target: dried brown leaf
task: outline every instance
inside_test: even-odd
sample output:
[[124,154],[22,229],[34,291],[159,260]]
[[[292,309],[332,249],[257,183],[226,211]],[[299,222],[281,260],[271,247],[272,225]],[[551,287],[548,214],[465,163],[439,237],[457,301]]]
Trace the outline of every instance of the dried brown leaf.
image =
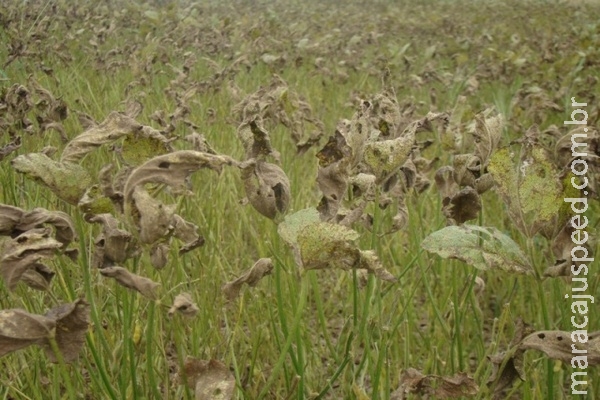
[[444,199],[442,210],[447,219],[448,219],[459,225],[467,221],[475,219],[478,215],[482,208],[481,200],[477,191],[470,187],[465,187],[448,200],[448,198]]
[[160,285],[159,283],[155,282],[148,278],[134,274],[122,267],[116,266],[109,267],[100,269],[100,273],[104,276],[115,279],[119,284],[127,288],[138,291],[140,293],[144,296],[152,300],[156,300],[158,296],[157,292]]
[[19,135],[12,140],[8,143],[0,148],[0,161],[1,161],[13,152],[20,148],[22,143],[21,138]]
[[102,145],[113,142],[142,128],[142,126],[131,117],[112,111],[101,124],[92,126],[69,142],[63,151],[61,157],[61,162],[66,163],[78,163],[84,156]]
[[21,234],[7,243],[0,261],[0,274],[4,279],[9,290],[14,290],[17,284],[28,269],[35,269],[40,260],[52,257],[58,249],[62,247],[61,243],[50,237],[51,230],[48,227],[43,229],[33,229]]
[[279,166],[259,160],[251,160],[243,164],[242,168],[241,177],[243,181],[246,194],[251,205],[260,213],[270,219],[275,219],[286,213],[291,197],[289,180],[286,174]]
[[178,312],[187,317],[192,317],[196,316],[199,311],[199,309],[193,301],[191,294],[187,293],[181,293],[174,298],[173,305],[169,310],[167,315],[171,316],[177,312]]
[[249,269],[236,279],[225,284],[222,288],[223,293],[228,300],[231,300],[238,296],[242,286],[245,283],[252,287],[256,286],[263,277],[270,274],[274,266],[272,260],[269,258],[261,258]]
[[125,262],[132,254],[134,248],[132,235],[127,231],[118,228],[118,220],[110,214],[101,214],[88,218],[89,222],[102,224],[103,228],[102,232],[95,241],[95,256],[99,258],[97,267],[102,268]]
[[180,194],[188,192],[186,179],[190,174],[203,168],[211,168],[219,173],[224,165],[237,165],[237,162],[228,156],[203,153],[191,150],[183,150],[155,157],[133,170],[127,180],[123,191],[126,204],[130,202],[136,187],[149,183],[159,183],[171,186],[173,194]]
[[49,337],[53,334],[56,324],[55,319],[46,317],[41,315],[31,314],[23,310],[17,309],[11,309],[7,310],[0,310],[0,357],[33,344],[42,344]]
[[[77,360],[79,353],[85,342],[85,336],[89,326],[90,320],[90,306],[85,300],[79,299],[73,303],[65,304],[52,309],[46,313],[46,317],[56,321],[54,337],[58,346],[58,348],[65,362],[72,362]],[[57,362],[56,355],[49,345],[44,346],[47,355],[51,362]]]
[[40,228],[45,224],[51,224],[55,229],[55,238],[65,246],[72,242],[75,238],[75,232],[72,220],[68,214],[58,211],[51,211],[41,208],[36,208],[30,211],[26,211],[16,207],[0,204],[0,235],[10,236],[14,237],[28,230]]

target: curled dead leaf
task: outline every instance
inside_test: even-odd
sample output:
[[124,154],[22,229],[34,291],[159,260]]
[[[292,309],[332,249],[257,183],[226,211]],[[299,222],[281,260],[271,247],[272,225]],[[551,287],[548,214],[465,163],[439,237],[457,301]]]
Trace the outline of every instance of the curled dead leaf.
[[88,218],[88,222],[99,223],[103,225],[102,232],[95,240],[95,250],[94,254],[95,262],[97,268],[104,268],[113,265],[122,263],[130,257],[135,249],[132,236],[128,231],[118,228],[118,220],[110,214],[100,214]]
[[55,238],[65,246],[69,245],[76,237],[73,223],[69,215],[63,212],[57,211],[51,211],[41,208],[36,208],[30,211],[26,211],[16,207],[0,204],[0,235],[16,237],[22,233],[34,229],[41,228],[45,223],[53,226],[55,230]]
[[61,305],[48,311],[45,315],[31,314],[21,309],[0,310],[0,357],[33,344],[42,346],[51,362],[57,362],[57,356],[50,341],[54,340],[62,358],[66,362],[72,362],[76,360],[85,340],[85,335],[89,326],[89,317],[90,309],[88,304],[83,298],[72,303]]
[[6,244],[2,255],[0,259],[0,273],[5,281],[9,290],[14,290],[17,284],[29,269],[37,269],[44,270],[40,265],[39,261],[53,256],[57,250],[64,246],[50,236],[51,231],[48,227],[41,229],[32,229],[22,234],[11,240]]
[[249,269],[242,274],[241,276],[234,280],[225,284],[221,289],[228,300],[231,300],[238,296],[242,286],[245,283],[252,287],[256,286],[263,277],[270,274],[274,266],[272,260],[269,258],[261,258]]
[[142,128],[142,126],[132,118],[126,115],[112,111],[101,124],[92,126],[69,142],[63,151],[61,157],[61,163],[77,163],[87,154],[104,144],[111,143]]
[[246,194],[250,203],[258,212],[267,217],[274,220],[279,216],[285,214],[288,208],[291,197],[289,179],[283,170],[277,165],[258,160],[251,160],[243,164],[242,169],[241,177],[243,181]]
[[115,279],[119,284],[129,289],[136,290],[144,296],[152,300],[158,299],[158,294],[157,292],[160,285],[159,283],[155,282],[150,279],[130,272],[123,267],[115,266],[100,269],[100,273],[104,276]]
[[149,183],[158,183],[167,185],[171,187],[173,194],[180,194],[188,192],[188,186],[186,179],[190,174],[203,168],[209,168],[214,170],[220,172],[223,166],[230,165],[237,165],[237,161],[227,156],[199,152],[191,150],[182,150],[155,157],[133,170],[126,181],[124,189],[125,202],[126,204],[130,202],[136,187]]
[[177,312],[178,312],[187,317],[192,317],[196,316],[199,311],[199,309],[193,301],[191,294],[187,293],[181,293],[175,297],[172,307],[168,310],[168,315],[171,316]]

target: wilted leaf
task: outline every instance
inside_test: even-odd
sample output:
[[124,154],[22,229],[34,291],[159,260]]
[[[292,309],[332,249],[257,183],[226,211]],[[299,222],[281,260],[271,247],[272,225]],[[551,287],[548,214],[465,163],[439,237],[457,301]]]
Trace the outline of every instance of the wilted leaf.
[[253,160],[244,164],[242,168],[241,178],[243,181],[246,194],[252,206],[260,213],[268,218],[273,219],[286,213],[291,198],[290,185],[288,178],[284,171],[277,165],[258,160]]
[[50,237],[51,230],[48,228],[43,229],[32,229],[16,237],[6,244],[0,262],[0,273],[4,279],[9,290],[13,290],[21,279],[24,273],[29,269],[36,269],[40,260],[52,257],[58,249],[62,247],[61,243]]
[[132,254],[132,235],[128,232],[118,228],[118,221],[111,214],[100,214],[89,218],[88,221],[94,223],[100,223],[104,226],[102,232],[95,241],[95,251],[94,255],[96,259],[96,268],[102,268],[122,263]]
[[152,244],[171,233],[172,227],[171,222],[172,222],[175,209],[175,205],[165,205],[151,196],[147,191],[140,186],[135,188],[131,198],[132,200],[131,205],[132,209],[131,214],[136,225],[139,231],[140,241],[145,244]]
[[62,305],[50,310],[44,315],[31,314],[19,309],[5,310],[0,310],[0,357],[33,344],[42,346],[51,362],[58,361],[49,340],[55,340],[64,362],[72,362],[76,360],[84,342],[89,323],[89,305],[81,299],[71,303]]
[[391,399],[396,400],[402,400],[410,398],[406,395],[413,393],[422,396],[431,396],[436,399],[449,399],[467,396],[468,397],[473,396],[478,394],[479,388],[472,377],[470,377],[465,373],[459,373],[450,377],[435,375],[425,375],[413,368],[410,368],[403,372],[400,381],[400,387],[391,395]]
[[117,266],[108,267],[100,269],[100,273],[104,276],[115,279],[119,284],[127,288],[132,289],[137,291],[146,297],[153,300],[157,299],[157,291],[160,285],[159,283],[155,282],[148,278],[137,275],[130,272],[124,268]]
[[0,310],[0,357],[12,352],[33,344],[42,344],[49,337],[53,334],[56,324],[55,319],[39,315],[31,314],[19,309],[11,309],[9,310]]
[[71,219],[69,215],[63,212],[57,211],[51,211],[41,208],[36,208],[30,211],[26,211],[16,207],[0,204],[0,235],[15,237],[28,230],[40,228],[45,224],[51,224],[55,229],[55,238],[65,246],[72,242],[75,238],[75,230]]
[[55,273],[43,264],[37,263],[32,266],[33,267],[26,270],[22,275],[20,280],[33,289],[42,291],[46,291],[49,289],[53,276],[54,278]]
[[484,270],[496,268],[509,272],[524,273],[531,273],[533,269],[529,261],[518,245],[510,238],[493,227],[482,227],[471,225],[463,225],[459,226],[449,226],[433,233],[424,239],[421,245],[425,250],[435,253],[444,258],[458,259],[479,269]]
[[475,129],[473,134],[475,141],[475,154],[480,159],[482,164],[485,165],[499,144],[502,134],[504,126],[504,120],[502,114],[497,114],[492,117],[487,117],[487,114],[491,113],[491,109],[489,109],[480,114],[477,115],[475,119]]
[[184,364],[184,376],[189,387],[195,389],[195,400],[225,400],[232,399],[235,391],[235,378],[224,364],[216,360],[205,361],[196,359],[191,357],[187,357]]
[[263,277],[270,274],[274,266],[272,260],[269,258],[261,258],[248,270],[241,275],[241,276],[234,280],[225,284],[222,288],[222,290],[227,299],[231,300],[238,296],[242,286],[245,283],[252,287],[256,286]]
[[184,246],[180,247],[179,254],[184,254],[200,246],[204,245],[205,241],[204,237],[200,236],[198,233],[198,227],[194,224],[184,219],[178,215],[174,213],[172,222],[173,228],[173,236],[185,242]]
[[266,130],[257,123],[258,117],[249,121],[243,122],[238,129],[238,136],[246,152],[245,160],[254,159],[265,160],[267,156],[271,155],[278,161],[279,155],[271,146],[269,134]]
[[156,243],[151,249],[150,253],[151,265],[157,269],[161,269],[165,267],[168,261],[169,245],[165,243]]
[[[56,321],[55,332],[54,337],[63,358],[65,362],[72,362],[77,360],[79,353],[85,342],[85,336],[89,326],[90,314],[90,306],[85,300],[79,299],[73,303],[65,304],[52,309],[44,315]],[[50,346],[46,345],[45,348],[46,353],[51,362],[57,362],[56,355]]]
[[168,315],[171,316],[175,313],[178,312],[185,316],[189,317],[193,317],[197,315],[199,309],[193,301],[192,296],[188,293],[181,293],[175,297],[172,307],[168,310]]
[[87,188],[92,183],[92,179],[86,170],[78,164],[65,162],[58,162],[41,153],[32,153],[19,156],[12,160],[13,167],[19,172],[25,174],[25,176],[47,187],[61,199],[73,205],[77,205]]
[[469,220],[476,219],[482,207],[480,197],[477,191],[470,187],[465,187],[449,199],[448,198],[444,199],[442,211],[445,216],[459,225]]
[[197,152],[192,150],[182,150],[155,157],[140,166],[132,171],[128,178],[124,188],[124,195],[126,204],[130,202],[135,188],[146,183],[159,183],[171,186],[173,194],[179,194],[187,192],[188,184],[187,186],[186,179],[190,174],[203,168],[211,168],[219,173],[224,165],[237,165],[236,161],[227,156]]
[[131,117],[112,111],[101,124],[92,126],[87,130],[70,141],[62,152],[61,159],[61,163],[78,163],[85,155],[104,144],[111,143],[142,128],[143,127]]
[[18,136],[17,137],[12,140],[12,141],[0,148],[0,161],[1,161],[7,156],[21,147],[21,138],[22,137]]

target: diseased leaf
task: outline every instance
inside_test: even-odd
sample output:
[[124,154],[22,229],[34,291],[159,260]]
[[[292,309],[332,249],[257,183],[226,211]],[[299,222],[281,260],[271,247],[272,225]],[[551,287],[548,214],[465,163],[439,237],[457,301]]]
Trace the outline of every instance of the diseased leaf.
[[314,223],[319,222],[319,212],[314,208],[307,208],[286,216],[283,222],[278,227],[278,235],[293,249],[296,263],[300,266],[302,265],[298,245],[298,235],[299,231],[308,225]]
[[473,225],[462,225],[460,226],[449,226],[433,233],[424,239],[421,245],[425,250],[435,253],[444,258],[458,259],[481,270],[496,268],[509,272],[522,273],[531,273],[533,269],[530,262],[517,244],[510,238],[493,227],[481,227]]
[[161,132],[149,126],[144,126],[140,129],[136,129],[130,134],[125,137],[122,147],[121,155],[127,164],[134,165],[139,165],[152,158],[172,151],[169,141]]
[[384,181],[399,170],[399,169],[407,160],[412,149],[415,139],[415,130],[409,129],[396,139],[366,143],[363,158],[365,164],[370,172],[377,177],[378,183]]
[[91,185],[85,192],[78,203],[79,210],[85,214],[90,214],[94,215],[99,214],[109,214],[114,212],[114,205],[112,201],[109,197],[104,196],[102,190],[99,185]]
[[358,239],[359,235],[356,231],[343,226],[330,223],[325,223],[317,222],[306,226],[299,230],[297,238],[304,269],[315,269],[324,268],[335,262],[349,263],[352,264],[356,261],[356,256],[355,249],[351,243]]
[[[520,349],[525,350],[532,349],[540,351],[546,354],[549,358],[561,361],[570,365],[574,363],[573,358],[579,356],[585,357],[585,361],[581,360],[585,365],[584,369],[590,366],[595,366],[600,364],[600,331],[596,332],[585,333],[585,338],[583,335],[577,336],[571,332],[561,331],[538,331],[532,333],[524,338],[520,344]],[[572,367],[582,368],[578,363]],[[573,343],[573,337],[578,337],[577,341]],[[573,351],[577,348],[577,352]]]
[[354,242],[360,236],[356,231],[341,225],[326,222],[314,221],[319,216],[315,214],[315,209],[309,208],[290,215],[279,226],[278,231],[280,235],[293,249],[296,261],[301,268],[308,269],[321,269],[331,267],[346,269],[365,269],[379,278],[388,281],[396,280],[380,263],[374,252],[370,251],[361,251]]
[[270,274],[274,266],[272,260],[269,258],[261,258],[249,269],[236,279],[223,285],[222,290],[228,300],[231,300],[238,296],[242,286],[245,283],[252,287],[256,286],[263,277]]
[[199,311],[199,309],[193,301],[192,296],[188,293],[181,293],[175,297],[172,307],[168,310],[168,315],[171,316],[177,312],[178,312],[187,317],[192,317],[196,316]]
[[129,289],[136,290],[144,296],[152,300],[159,298],[157,292],[160,285],[159,283],[155,282],[150,279],[130,272],[124,268],[117,266],[113,266],[100,269],[100,273],[104,276],[115,279],[119,284]]
[[546,224],[553,220],[563,204],[563,189],[557,172],[548,159],[545,150],[539,147],[529,149],[521,160],[515,160],[515,155],[507,148],[500,149],[494,153],[490,160],[488,168],[497,185],[497,189],[508,206],[508,210],[511,217],[521,231],[530,237],[539,231]]
[[58,162],[51,159],[44,154],[38,153],[32,153],[19,156],[12,160],[12,166],[19,172],[25,174],[26,177],[49,188],[56,196],[70,204],[77,205],[87,188],[91,185],[92,179],[86,170],[78,164],[65,162]]

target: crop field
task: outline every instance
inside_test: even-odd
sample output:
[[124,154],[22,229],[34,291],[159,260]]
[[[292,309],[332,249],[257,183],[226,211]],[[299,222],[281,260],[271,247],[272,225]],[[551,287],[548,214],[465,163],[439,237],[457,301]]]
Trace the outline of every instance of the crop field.
[[596,1],[370,0],[227,0],[134,2],[122,0],[6,0],[0,6],[0,399],[357,399],[517,399],[521,400],[600,399],[600,332],[598,243],[600,154],[600,6]]

